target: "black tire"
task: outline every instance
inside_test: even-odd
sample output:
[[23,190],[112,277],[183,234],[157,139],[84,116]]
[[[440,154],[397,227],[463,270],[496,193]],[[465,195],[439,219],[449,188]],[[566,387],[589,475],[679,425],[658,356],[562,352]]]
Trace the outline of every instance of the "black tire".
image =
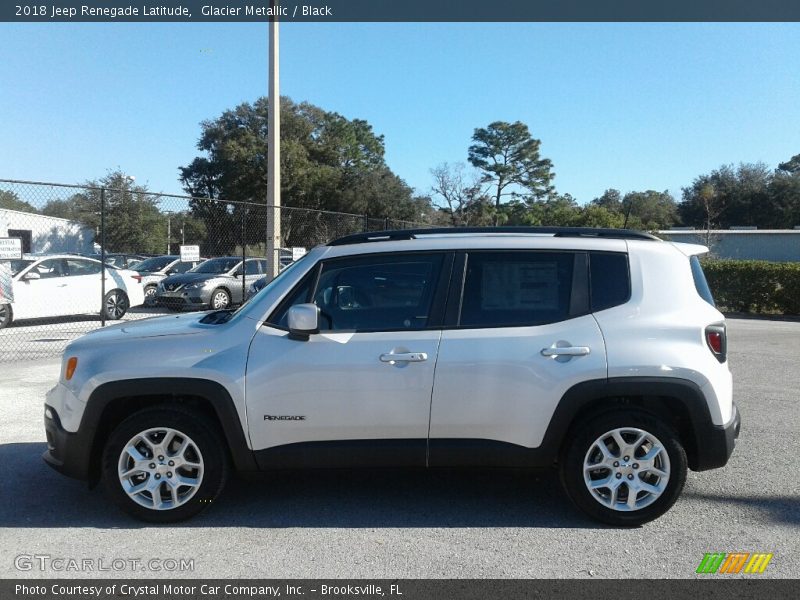
[[153,285],[149,285],[144,288],[144,305],[150,307],[156,306],[157,302],[156,296],[157,290],[157,286]]
[[[171,523],[187,519],[198,514],[216,500],[224,487],[229,471],[229,460],[225,444],[215,425],[204,415],[181,406],[165,406],[144,409],[130,416],[113,430],[104,448],[102,459],[102,479],[106,492],[121,509],[135,518],[152,523]],[[119,466],[122,459],[123,450],[134,437],[143,432],[161,428],[170,428],[189,438],[199,451],[200,463],[204,466],[199,484],[183,503],[171,508],[160,510],[149,508],[131,498],[123,488],[119,475]],[[170,493],[165,476],[158,493],[163,497]],[[148,457],[158,467],[165,463],[158,456]],[[152,492],[145,492],[142,502],[152,497]],[[155,475],[140,475],[145,482]],[[170,457],[169,452],[164,458],[167,462]]]
[[127,294],[123,290],[116,289],[106,293],[103,304],[103,312],[106,319],[113,320],[118,320],[124,317],[130,305]]
[[[560,459],[560,477],[566,493],[577,507],[592,518],[615,526],[638,526],[659,517],[672,507],[683,490],[687,474],[687,460],[685,451],[675,430],[658,417],[645,411],[632,409],[610,411],[584,419],[573,429]],[[625,428],[639,429],[654,437],[660,442],[667,454],[669,471],[666,485],[659,495],[654,495],[647,491],[635,491],[634,502],[641,502],[641,508],[626,511],[613,509],[596,497],[604,497],[609,504],[614,500],[610,487],[591,492],[584,478],[584,463],[591,448],[596,447],[594,442],[606,433]],[[589,478],[606,479],[618,486],[618,502],[629,498],[631,489],[625,481],[630,476],[632,482],[654,483],[660,480],[636,462],[648,448],[646,441],[629,460],[625,462],[623,457],[612,463],[615,469],[600,467],[589,474]],[[638,437],[632,433],[625,432],[622,437],[624,442]],[[663,467],[663,453],[658,459]],[[607,443],[615,447],[611,437]],[[618,472],[621,481],[616,483]]]
[[231,306],[231,295],[225,288],[217,288],[212,293],[209,302],[209,308],[216,310],[220,310],[228,308]]
[[13,312],[12,308],[10,304],[0,304],[0,330],[10,325],[13,321]]

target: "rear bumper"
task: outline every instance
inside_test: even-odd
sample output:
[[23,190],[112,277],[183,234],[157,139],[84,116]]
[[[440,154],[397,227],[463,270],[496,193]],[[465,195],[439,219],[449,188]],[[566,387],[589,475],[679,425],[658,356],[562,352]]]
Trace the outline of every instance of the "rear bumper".
[[58,414],[54,408],[45,404],[45,411],[44,422],[47,440],[47,449],[42,456],[43,460],[55,470],[67,476],[82,480],[88,480],[91,454],[91,440],[81,439],[87,436],[81,436],[80,432],[73,433],[65,430],[62,425]]
[[704,431],[698,433],[697,445],[696,464],[691,466],[693,470],[700,471],[723,467],[728,461],[734,449],[736,441],[740,434],[741,422],[740,413],[734,403],[730,421],[722,427],[710,424],[706,426]]

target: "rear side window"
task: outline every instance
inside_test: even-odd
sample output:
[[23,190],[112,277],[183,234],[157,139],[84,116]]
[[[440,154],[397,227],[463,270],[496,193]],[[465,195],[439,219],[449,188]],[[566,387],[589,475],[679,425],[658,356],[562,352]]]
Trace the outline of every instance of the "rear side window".
[[611,253],[591,252],[590,257],[590,279],[591,311],[595,312],[623,304],[628,301],[630,294],[630,279],[627,255],[622,253]]
[[689,258],[695,286],[700,297],[712,306],[715,306],[715,302],[702,268],[698,256],[694,255]]
[[509,327],[539,325],[566,320],[569,316],[575,254],[550,252],[486,252],[469,254],[464,284],[463,297],[459,326],[464,327]]

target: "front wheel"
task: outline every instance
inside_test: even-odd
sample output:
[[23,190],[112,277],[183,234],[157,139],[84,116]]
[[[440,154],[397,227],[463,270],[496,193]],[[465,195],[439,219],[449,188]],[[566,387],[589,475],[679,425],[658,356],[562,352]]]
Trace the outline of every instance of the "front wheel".
[[224,443],[213,424],[203,415],[179,406],[145,409],[127,418],[111,434],[104,450],[102,464],[104,485],[112,500],[130,515],[145,521],[159,523],[176,522],[196,515],[216,499],[224,486],[228,471],[228,461]]
[[144,305],[150,307],[155,306],[157,301],[156,299],[157,287],[153,285],[145,286],[144,293]]
[[0,330],[8,326],[12,323],[13,319],[13,312],[10,304],[0,304]]
[[560,465],[561,480],[567,493],[575,505],[591,517],[612,525],[631,526],[641,525],[662,515],[674,504],[683,489],[687,474],[687,458],[677,433],[655,415],[639,410],[619,410],[586,419],[577,426],[569,446],[565,450]]
[[211,298],[210,303],[211,308],[215,310],[222,310],[227,308],[231,303],[231,296],[225,289],[219,288],[213,291]]
[[104,299],[103,310],[106,318],[112,320],[119,320],[125,315],[129,307],[129,300],[125,292],[118,290],[112,290],[106,294]]

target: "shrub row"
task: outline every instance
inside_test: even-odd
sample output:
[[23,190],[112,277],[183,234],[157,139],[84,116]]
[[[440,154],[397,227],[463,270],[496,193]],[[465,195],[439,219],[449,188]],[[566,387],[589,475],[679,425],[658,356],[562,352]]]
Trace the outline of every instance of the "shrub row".
[[747,260],[724,260],[711,259],[703,261],[703,269],[718,307],[724,310],[749,313],[778,313],[795,315],[800,314],[800,263],[788,263]]

